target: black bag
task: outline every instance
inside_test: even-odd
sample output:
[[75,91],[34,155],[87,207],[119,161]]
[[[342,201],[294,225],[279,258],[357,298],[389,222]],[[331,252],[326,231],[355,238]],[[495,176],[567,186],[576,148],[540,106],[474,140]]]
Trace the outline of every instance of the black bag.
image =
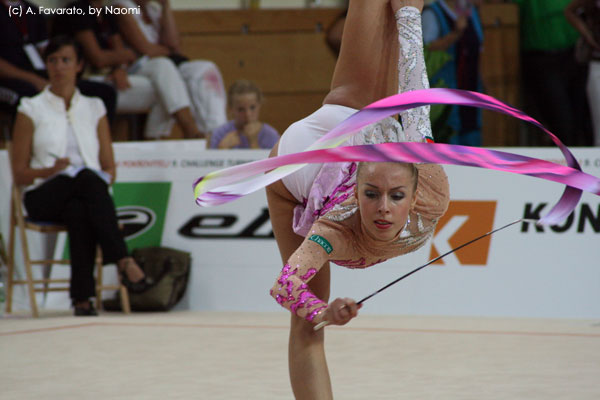
[[[132,256],[144,271],[150,283],[149,287],[142,293],[129,293],[130,304],[132,311],[168,311],[179,302],[185,293],[189,277],[191,262],[191,253],[164,247],[137,248],[132,252]],[[121,310],[120,297],[118,291],[116,298],[104,301],[103,305],[104,309],[111,311]]]

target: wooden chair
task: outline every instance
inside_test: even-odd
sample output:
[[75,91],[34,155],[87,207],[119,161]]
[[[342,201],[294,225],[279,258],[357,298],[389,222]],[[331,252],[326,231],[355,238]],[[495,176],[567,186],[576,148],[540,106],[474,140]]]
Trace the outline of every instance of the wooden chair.
[[[54,259],[31,259],[27,235],[27,230],[43,233],[50,233],[54,234],[68,231],[65,226],[55,224],[42,221],[35,221],[25,216],[23,212],[21,190],[14,184],[12,190],[8,258],[8,265],[6,296],[6,313],[12,313],[12,298],[14,285],[27,285],[31,310],[34,317],[39,317],[38,308],[35,293],[53,291],[69,291],[69,279],[51,279],[50,276],[35,280],[32,265],[46,265],[50,267],[54,264],[70,265],[70,260]],[[130,306],[127,288],[123,284],[111,285],[104,285],[102,274],[103,267],[101,251],[98,249],[96,260],[96,308],[101,310],[102,302],[102,291],[111,290],[120,290],[121,306],[125,313],[130,313]],[[18,227],[25,270],[25,279],[15,279],[15,235]]]
[[[10,224],[6,289],[6,313],[12,313],[13,286],[18,285],[26,285],[28,290],[31,311],[34,318],[39,316],[35,292],[69,291],[69,279],[51,279],[49,275],[41,279],[34,279],[32,265],[46,265],[50,269],[53,264],[70,264],[70,260],[63,260],[47,259],[35,260],[31,258],[27,236],[27,230],[31,231],[54,234],[68,231],[65,226],[42,221],[36,221],[24,215],[22,203],[22,193],[19,187],[13,183],[11,193]],[[102,291],[109,290],[119,290],[122,309],[126,314],[130,314],[130,306],[128,292],[125,286],[121,284],[115,285],[104,285],[102,274],[102,256],[99,247],[96,258],[96,308],[101,310],[102,302]],[[15,279],[15,232],[18,227],[25,270],[25,279]],[[10,142],[7,142],[7,147],[10,157]]]

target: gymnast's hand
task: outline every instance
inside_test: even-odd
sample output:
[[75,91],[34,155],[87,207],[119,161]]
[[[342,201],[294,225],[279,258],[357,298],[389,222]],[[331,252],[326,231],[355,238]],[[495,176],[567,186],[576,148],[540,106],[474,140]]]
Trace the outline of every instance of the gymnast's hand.
[[358,315],[358,311],[363,305],[357,305],[353,299],[347,298],[338,298],[331,302],[325,310],[323,319],[334,325],[343,325],[347,324],[350,320]]

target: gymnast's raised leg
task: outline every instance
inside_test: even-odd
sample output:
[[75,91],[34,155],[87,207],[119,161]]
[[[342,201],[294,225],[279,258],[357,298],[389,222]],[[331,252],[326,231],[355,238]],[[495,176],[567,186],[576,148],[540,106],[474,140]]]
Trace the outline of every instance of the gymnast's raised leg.
[[[326,97],[322,108],[307,118],[321,127],[319,134],[324,134],[357,110],[381,98],[397,93],[398,33],[394,16],[396,11],[405,6],[413,6],[421,10],[423,6],[423,0],[351,0],[343,35],[341,51],[335,68],[330,91]],[[312,324],[292,314],[289,343],[289,365],[292,388],[296,399],[329,399],[333,397],[324,349],[324,330],[314,332]],[[309,166],[295,173],[298,182],[291,180],[278,181],[267,187],[267,197],[272,225],[282,259],[285,263],[302,242],[303,238],[292,229],[294,208],[308,195],[306,188],[314,177]],[[303,125],[292,125],[272,151],[271,156],[304,150],[315,138],[310,136],[315,132],[302,133]],[[309,283],[312,292],[325,301],[329,300],[330,275],[329,266],[325,265]],[[301,179],[304,174],[305,182]]]

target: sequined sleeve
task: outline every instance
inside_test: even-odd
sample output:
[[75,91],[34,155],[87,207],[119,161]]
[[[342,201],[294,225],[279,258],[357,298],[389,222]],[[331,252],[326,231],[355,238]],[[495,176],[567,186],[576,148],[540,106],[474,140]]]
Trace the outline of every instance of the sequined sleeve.
[[[429,85],[424,58],[423,43],[421,21],[421,15],[418,9],[414,7],[403,7],[395,14],[400,46],[400,55],[398,63],[399,85],[399,93],[422,89],[428,89]],[[429,115],[431,106],[422,106],[400,113],[406,141],[420,142],[429,139],[433,139]]]
[[339,257],[338,253],[347,251],[345,242],[334,232],[330,230],[326,233],[314,224],[315,228],[306,237],[302,244],[292,255],[284,266],[276,280],[270,292],[271,296],[282,306],[286,308],[296,315],[313,323],[319,323],[322,317],[320,314],[327,308],[327,303],[315,295],[310,289],[308,283],[320,270],[331,257]]

